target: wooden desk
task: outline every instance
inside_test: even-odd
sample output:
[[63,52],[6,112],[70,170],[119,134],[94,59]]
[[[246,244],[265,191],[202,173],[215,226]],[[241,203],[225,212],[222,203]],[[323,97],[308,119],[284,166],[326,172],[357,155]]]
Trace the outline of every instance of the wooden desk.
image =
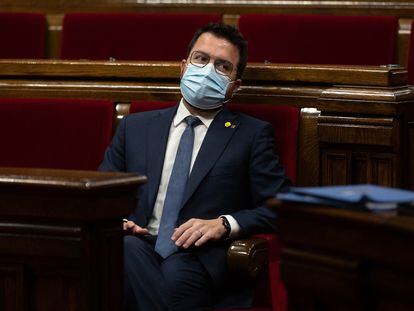
[[0,168],[0,310],[9,311],[54,310],[120,310],[122,302],[122,219],[136,208],[136,188],[146,181],[145,177],[132,174],[53,170]]
[[399,216],[394,213],[384,214],[376,214],[332,208],[326,208],[296,204],[275,204],[279,215],[278,224],[283,245],[281,269],[282,277],[287,287],[289,299],[289,310],[414,310],[414,249],[413,245],[414,235],[414,217]]

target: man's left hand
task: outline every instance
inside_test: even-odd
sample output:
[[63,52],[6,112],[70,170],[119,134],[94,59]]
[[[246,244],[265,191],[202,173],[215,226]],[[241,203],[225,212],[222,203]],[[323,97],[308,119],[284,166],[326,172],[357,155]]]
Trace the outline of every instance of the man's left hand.
[[226,230],[224,226],[221,217],[216,219],[207,220],[199,219],[191,219],[186,222],[174,230],[176,231],[172,234],[172,239],[178,247],[187,248],[193,245],[200,246],[210,240],[218,240],[222,238],[226,235]]

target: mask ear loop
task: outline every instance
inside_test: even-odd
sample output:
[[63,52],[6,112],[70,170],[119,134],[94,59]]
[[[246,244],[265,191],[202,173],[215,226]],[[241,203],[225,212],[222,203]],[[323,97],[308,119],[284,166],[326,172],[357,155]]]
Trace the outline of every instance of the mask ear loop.
[[[237,90],[235,91],[233,91],[230,97],[221,103],[224,104],[222,105],[226,104],[233,98],[234,94]],[[234,83],[237,81],[235,80],[231,81],[228,83],[227,90],[229,86],[229,85]]]

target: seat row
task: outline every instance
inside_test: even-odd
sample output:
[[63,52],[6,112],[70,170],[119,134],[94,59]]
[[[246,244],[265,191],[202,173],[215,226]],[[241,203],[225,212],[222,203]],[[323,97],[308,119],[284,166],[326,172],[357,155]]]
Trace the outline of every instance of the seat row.
[[[389,16],[341,16],[307,15],[244,14],[239,17],[238,26],[249,42],[249,62],[361,65],[381,65],[395,63],[398,27],[397,18]],[[60,55],[61,59],[118,60],[139,60],[172,61],[180,60],[186,56],[186,48],[195,30],[209,22],[221,21],[222,16],[217,14],[151,13],[69,13],[65,15],[62,27],[62,35]],[[44,15],[35,13],[0,13],[0,40],[5,43],[0,51],[0,58],[43,58],[45,53],[45,35],[46,23]]]
[[[111,139],[113,131],[116,125],[114,103],[109,100],[61,99],[0,98],[0,139],[4,147],[0,155],[0,166],[96,170],[103,158],[103,154]],[[230,104],[230,108],[239,112],[246,113],[269,122],[274,126],[276,145],[288,174],[294,182],[296,175],[296,141],[298,125],[298,109],[293,107],[284,107],[261,104]],[[175,102],[162,102],[138,100],[131,103],[130,112],[139,112],[170,107],[176,104]]]

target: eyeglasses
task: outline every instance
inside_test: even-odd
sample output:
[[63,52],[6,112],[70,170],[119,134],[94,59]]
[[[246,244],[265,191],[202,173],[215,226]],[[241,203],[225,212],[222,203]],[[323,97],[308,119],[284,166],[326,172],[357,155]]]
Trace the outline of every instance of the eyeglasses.
[[[193,51],[191,55],[190,56],[190,63],[194,65],[195,66],[202,68],[206,66],[210,61],[210,57],[208,54],[198,51]],[[231,74],[233,70],[233,65],[231,62],[224,60],[220,59],[216,59],[214,62],[214,67],[217,73],[225,76],[230,77]]]

